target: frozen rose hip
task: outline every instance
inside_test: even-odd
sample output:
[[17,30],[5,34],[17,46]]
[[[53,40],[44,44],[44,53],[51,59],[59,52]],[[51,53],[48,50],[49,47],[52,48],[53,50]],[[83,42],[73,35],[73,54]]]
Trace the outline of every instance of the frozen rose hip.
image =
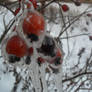
[[23,29],[24,33],[29,34],[33,34],[38,36],[42,34],[43,32],[44,34],[45,25],[45,21],[42,15],[37,12],[28,12],[27,16],[24,18],[23,23]]
[[18,57],[22,57],[26,55],[27,51],[27,46],[23,39],[22,40],[19,36],[15,35],[16,36],[11,37],[8,41],[6,45],[6,51],[9,55],[10,54],[14,55]]
[[67,12],[69,9],[68,5],[64,4],[61,6],[61,7],[64,12]]
[[29,0],[31,3],[28,3],[27,4],[27,8],[31,8],[31,4],[32,3],[35,9],[37,8],[37,4],[36,0]]
[[17,8],[14,13],[16,15],[19,13],[20,9],[21,8]]

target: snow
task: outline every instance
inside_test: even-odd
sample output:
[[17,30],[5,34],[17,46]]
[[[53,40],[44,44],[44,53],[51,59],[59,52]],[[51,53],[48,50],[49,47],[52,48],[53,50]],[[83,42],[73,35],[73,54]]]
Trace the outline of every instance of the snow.
[[[74,67],[78,62],[78,58],[79,58],[78,54],[81,49],[81,48],[85,48],[85,53],[83,53],[81,58],[80,61],[81,61],[79,65],[79,67],[81,70],[84,66],[88,57],[89,57],[92,47],[92,41],[90,41],[88,35],[82,35],[84,36],[72,37],[74,38],[69,38],[69,49],[71,54],[69,57],[68,55],[67,40],[66,39],[62,39],[63,49],[65,54],[64,59],[63,66],[62,64],[63,68],[63,74],[67,73],[70,78],[73,71],[70,70],[70,68]],[[6,67],[5,69],[3,62],[2,64],[3,58],[0,58],[0,91],[3,92],[10,92],[14,84],[15,80],[14,75],[13,77],[13,73],[3,73],[3,71],[6,71]],[[71,31],[71,26],[68,30],[72,32],[69,32],[69,36],[85,33],[89,33],[89,35],[92,35],[92,23],[88,17],[85,17],[81,18],[80,22],[73,23],[74,27],[73,31]],[[74,7],[69,9],[71,10],[67,13],[73,15],[80,14],[81,10],[83,12],[87,7],[89,5],[83,4],[82,6],[78,7],[77,7],[73,4],[69,4],[68,3],[69,7]],[[56,25],[58,24],[51,24],[49,25],[48,23],[47,28],[47,30],[51,29],[51,34],[53,37],[57,37],[61,29],[61,25],[60,24]],[[3,16],[1,14],[0,17],[0,37],[1,35],[4,30],[3,20]],[[7,19],[6,23],[8,24],[9,22],[13,17],[11,13],[9,11],[6,17],[6,21]],[[21,92],[22,82],[21,83],[18,88],[17,92]],[[49,87],[48,89],[50,90],[54,87],[53,82]],[[86,20],[88,20],[90,24],[88,25],[86,25]],[[88,92],[87,90],[83,91],[85,90],[81,90],[78,92]],[[87,32],[84,30],[83,29],[85,26],[88,30]],[[66,33],[61,36],[62,38],[65,37],[66,37]],[[49,79],[50,81],[54,78],[52,78],[54,76],[50,77],[51,79]],[[75,89],[70,92],[74,92],[74,91],[76,88]],[[75,68],[77,72],[77,70],[79,69]],[[47,79],[49,75],[45,78]],[[1,56],[1,52],[0,50],[0,54]],[[53,90],[50,92],[54,92]],[[20,70],[21,69],[17,70],[20,71]],[[85,81],[85,76],[84,79]],[[69,92],[68,90],[67,92]]]

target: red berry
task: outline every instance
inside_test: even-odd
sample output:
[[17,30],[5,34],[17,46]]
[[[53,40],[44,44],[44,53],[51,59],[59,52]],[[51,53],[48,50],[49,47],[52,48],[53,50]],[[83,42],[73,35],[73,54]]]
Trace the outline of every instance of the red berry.
[[56,53],[56,56],[61,57],[62,55],[60,49],[58,49]]
[[[35,9],[37,8],[37,4],[36,0],[30,0],[28,1],[32,2],[33,5]],[[31,6],[31,4],[29,2],[27,5],[27,8],[30,8]]]
[[29,34],[33,34],[38,36],[42,34],[44,32],[45,26],[45,21],[42,15],[37,12],[29,12],[25,18],[24,17],[23,24],[23,29],[24,33]]
[[21,8],[17,8],[14,13],[16,15],[19,13],[20,9]]
[[87,16],[90,17],[92,16],[92,14],[88,13]]
[[83,0],[74,0],[74,2],[76,6],[80,6],[82,4]]
[[42,63],[46,62],[44,61],[46,60],[41,57],[38,57],[37,61],[38,59],[38,63],[42,64]]
[[30,47],[28,50],[28,54],[31,55],[33,54],[33,47]]
[[69,8],[68,5],[64,4],[61,6],[63,11],[66,12],[70,9]]
[[92,36],[89,36],[89,39],[92,40]]
[[8,40],[8,41],[6,45],[6,51],[8,54],[12,54],[18,57],[24,57],[22,56],[26,55],[27,51],[27,46],[23,39],[22,39],[18,36],[17,35],[12,37]]

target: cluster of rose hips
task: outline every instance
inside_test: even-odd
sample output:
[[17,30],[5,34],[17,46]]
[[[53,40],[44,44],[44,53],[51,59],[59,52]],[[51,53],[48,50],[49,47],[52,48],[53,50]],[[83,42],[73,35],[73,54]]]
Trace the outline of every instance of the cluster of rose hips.
[[[21,20],[17,26],[16,27],[14,25],[14,28],[12,32],[12,34],[15,33],[17,34],[12,35],[7,41],[5,47],[6,53],[8,57],[8,62],[12,64],[22,62],[21,59],[22,58],[26,57],[25,60],[25,64],[30,65],[31,63],[31,58],[34,54],[36,50],[38,56],[38,58],[37,56],[35,63],[36,61],[39,65],[47,63],[54,66],[56,68],[62,64],[62,62],[63,56],[61,51],[55,40],[45,31],[46,24],[43,16],[36,10],[37,4],[35,0],[24,0],[29,2],[26,2],[27,8],[25,8],[29,10],[25,13],[25,10],[24,13],[25,14],[21,19]],[[15,15],[17,15],[20,11],[21,7],[19,8],[15,11]],[[32,5],[32,3],[35,9],[31,10]],[[22,1],[23,0],[20,0],[20,4]],[[18,26],[21,25],[20,28]]]

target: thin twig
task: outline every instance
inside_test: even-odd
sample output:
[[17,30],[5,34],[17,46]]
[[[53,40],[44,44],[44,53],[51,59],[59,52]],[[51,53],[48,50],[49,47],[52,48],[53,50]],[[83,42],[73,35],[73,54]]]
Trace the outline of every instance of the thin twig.
[[92,72],[84,72],[79,74],[78,74],[74,76],[67,79],[62,80],[63,83],[77,78],[81,76],[88,75],[92,75]]
[[46,8],[46,7],[56,1],[54,0],[51,1],[47,4],[39,9],[37,10],[40,11]]
[[[68,38],[70,38],[82,36],[87,36],[91,33],[86,33],[88,34],[85,33],[83,34],[74,35],[72,36],[68,36]],[[62,37],[59,39],[67,39],[67,37]]]
[[8,7],[6,7],[8,6],[0,3],[0,6],[2,6],[6,8],[8,10],[14,15],[15,15],[14,11],[13,11]]
[[2,43],[2,41],[8,32],[10,28],[11,28],[15,21],[16,20],[13,20],[9,27],[4,31],[0,38],[0,43]]
[[89,8],[85,9],[85,11],[79,15],[67,26],[65,28],[62,32],[62,29],[58,37],[60,37],[71,25],[75,22],[82,16],[87,13],[87,12],[92,11],[92,10],[86,11],[90,8],[88,7]]

